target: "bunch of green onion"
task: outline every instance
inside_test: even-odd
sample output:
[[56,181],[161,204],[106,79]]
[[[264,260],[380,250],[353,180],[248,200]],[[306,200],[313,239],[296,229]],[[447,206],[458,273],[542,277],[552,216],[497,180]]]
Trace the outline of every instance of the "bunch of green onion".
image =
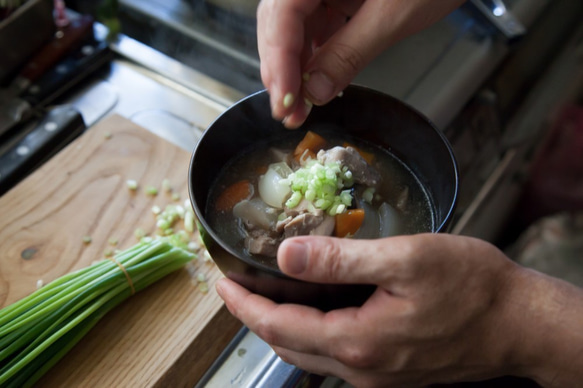
[[354,183],[352,173],[346,166],[342,166],[337,162],[328,163],[325,165],[316,160],[309,160],[305,166],[290,174],[287,178],[279,182],[282,184],[289,184],[292,191],[292,193],[285,205],[289,208],[293,208],[297,206],[303,198],[313,203],[316,208],[324,210],[331,216],[342,213],[351,205],[353,198],[349,189]]
[[195,254],[184,249],[184,241],[179,241],[179,237],[172,236],[163,238],[145,238],[134,246],[117,254],[113,259],[101,261],[81,270],[65,275],[48,284],[21,300],[0,310],[0,386],[13,387],[31,386],[59,360],[109,311],[132,295],[181,267],[191,260],[197,258]]

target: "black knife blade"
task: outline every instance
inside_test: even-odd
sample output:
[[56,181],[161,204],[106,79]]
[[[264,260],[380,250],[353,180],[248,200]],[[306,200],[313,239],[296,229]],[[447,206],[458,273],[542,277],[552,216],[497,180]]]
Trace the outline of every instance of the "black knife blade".
[[0,196],[18,183],[49,158],[55,154],[86,129],[81,114],[73,107],[66,105],[55,107],[47,112],[43,118],[33,124],[23,137],[15,139],[9,145],[5,146],[0,154]]

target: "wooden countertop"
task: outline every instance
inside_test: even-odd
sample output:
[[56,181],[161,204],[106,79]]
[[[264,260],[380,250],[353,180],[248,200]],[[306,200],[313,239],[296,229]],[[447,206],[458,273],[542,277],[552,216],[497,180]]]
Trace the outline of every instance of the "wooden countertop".
[[[39,279],[45,284],[69,272],[89,265],[96,260],[102,259],[106,250],[128,248],[137,242],[134,232],[139,227],[152,234],[156,229],[152,206],[157,205],[163,209],[168,203],[182,203],[188,198],[187,177],[190,154],[120,116],[114,114],[90,129],[0,199],[0,306],[5,306],[33,292]],[[85,387],[124,386],[140,387],[155,386],[193,386],[242,326],[229,314],[214,289],[214,283],[222,275],[213,263],[200,257],[198,261],[172,274],[127,300],[104,317],[38,384],[44,387],[59,386],[81,386]],[[160,187],[164,178],[170,181],[173,191],[181,195],[178,202],[160,188],[158,196],[148,196],[143,189],[149,185]],[[201,292],[195,276],[204,272],[209,286],[208,294]],[[135,193],[127,188],[127,179],[135,179],[140,185]],[[23,259],[22,251],[35,252],[29,259]],[[83,243],[83,236],[91,236],[91,244]],[[118,240],[113,248],[110,239]]]

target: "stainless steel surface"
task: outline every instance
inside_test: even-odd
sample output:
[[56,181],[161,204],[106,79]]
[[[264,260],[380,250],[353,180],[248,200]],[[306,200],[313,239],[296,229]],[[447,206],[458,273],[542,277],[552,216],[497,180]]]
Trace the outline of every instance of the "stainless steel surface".
[[526,33],[526,27],[519,21],[515,17],[507,8],[503,1],[499,0],[471,0],[471,2],[484,16],[487,20],[491,22],[506,39],[511,40],[521,37]]
[[71,95],[68,100],[71,105],[80,112],[87,127],[89,127],[105,116],[109,112],[113,110],[118,101],[118,96],[114,88],[110,83],[103,81],[98,81],[82,88]]
[[[360,74],[356,77],[355,82],[370,86],[404,100],[424,113],[440,128],[445,129],[484,82],[511,51],[505,41],[497,39],[484,31],[484,27],[477,21],[468,17],[462,10],[457,10],[448,17],[426,30],[405,39],[379,56]],[[505,1],[515,18],[528,28],[535,20],[549,0]],[[524,9],[524,3],[529,3],[532,8]],[[532,10],[538,10],[538,14],[531,14]]]
[[[202,131],[221,113],[231,104],[241,98],[242,94],[142,44],[122,34],[110,47],[118,54],[109,67],[85,82],[83,87],[70,94],[63,96],[57,103],[71,103],[92,121],[113,113],[119,114],[130,119],[143,126],[165,139],[188,151],[193,149]],[[102,25],[96,25],[96,36],[103,36],[107,33]]]
[[182,2],[155,0],[151,0],[148,7],[143,7],[143,1],[135,0],[121,0],[120,2],[125,6],[167,25],[171,28],[175,28],[185,35],[212,47],[221,52],[230,56],[235,60],[259,68],[259,60],[250,52],[228,40],[212,34],[212,30],[209,25],[196,23],[197,17],[192,8],[188,2]]
[[[384,52],[371,63],[355,78],[354,82],[381,90],[407,102],[427,115],[441,128],[446,127],[491,73],[511,51],[505,41],[493,38],[480,22],[472,19],[461,9],[432,27],[395,45]],[[150,45],[177,58],[182,62],[232,86],[245,94],[249,94],[262,88],[259,73],[259,61],[255,37],[244,33],[238,34],[236,39],[218,26],[232,22],[222,15],[208,16],[202,20],[192,7],[192,3],[178,0],[121,0],[120,4],[133,32]],[[506,0],[504,4],[505,15],[512,14],[520,24],[527,28],[551,0]],[[180,36],[182,40],[168,46],[168,38]],[[135,19],[149,21],[136,24]],[[213,57],[212,61],[207,61],[209,56]]]
[[[235,15],[221,14],[219,18],[206,12],[203,1],[163,0],[120,0],[121,17],[128,34],[187,65],[212,77],[246,94],[259,90],[262,86],[259,75],[259,62],[256,46],[255,26],[239,22]],[[232,26],[238,26],[233,31]]]
[[[228,356],[217,366],[224,370],[230,371],[230,379],[227,384],[230,386],[256,388],[268,388],[285,385],[294,381],[298,374],[298,370],[292,366],[283,362],[269,347],[254,334],[244,327],[231,346]],[[224,375],[211,373],[201,379],[195,388],[224,388],[226,383]]]
[[[387,50],[373,61],[356,78],[354,82],[375,88],[402,99],[426,114],[441,128],[445,128],[460,111],[469,99],[510,51],[505,41],[493,38],[481,23],[468,17],[464,11],[458,10],[429,29],[406,39]],[[190,2],[175,0],[162,1],[158,0],[121,0],[121,7],[128,20],[129,27],[135,34],[157,49],[168,53],[189,66],[206,73],[226,84],[231,85],[245,94],[249,94],[262,88],[259,73],[259,62],[255,37],[244,33],[238,34],[236,39],[219,27],[223,24],[228,25],[232,20],[208,16],[202,20]],[[508,0],[504,9],[512,12],[517,21],[527,28],[551,0]],[[148,20],[141,23],[135,20]],[[170,39],[174,44],[168,45]]]
[[204,1],[205,3],[213,5],[213,6],[222,8],[223,10],[248,17],[255,17],[257,7],[259,3],[259,0],[192,0],[195,1]]
[[[218,81],[201,72],[194,69],[135,40],[124,35],[120,35],[118,39],[109,46],[123,58],[136,64],[138,72],[145,72],[149,77],[154,78],[160,83],[177,90],[195,99],[199,99],[198,95],[215,102],[219,105],[227,106],[240,99],[244,96],[242,92]],[[96,26],[98,36],[104,36],[106,32],[101,25]]]

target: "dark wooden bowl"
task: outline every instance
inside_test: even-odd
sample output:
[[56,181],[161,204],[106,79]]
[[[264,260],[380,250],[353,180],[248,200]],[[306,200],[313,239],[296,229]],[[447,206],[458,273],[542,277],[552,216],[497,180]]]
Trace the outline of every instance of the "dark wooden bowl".
[[345,134],[385,147],[407,165],[425,187],[433,204],[435,233],[447,231],[456,205],[459,184],[457,163],[447,138],[424,116],[408,105],[390,96],[364,87],[351,85],[344,91],[343,96],[322,107],[314,107],[306,123],[298,130],[290,131],[271,117],[268,93],[264,91],[256,93],[238,102],[216,119],[203,135],[192,155],[189,173],[189,184],[190,198],[197,217],[202,238],[213,260],[225,276],[234,280],[250,290],[281,303],[300,303],[326,310],[362,304],[374,290],[373,285],[344,285],[309,283],[287,277],[276,267],[265,264],[226,245],[210,227],[205,214],[209,191],[223,167],[240,152],[259,142],[263,142],[267,139],[294,136],[300,139],[307,129],[327,130]]

